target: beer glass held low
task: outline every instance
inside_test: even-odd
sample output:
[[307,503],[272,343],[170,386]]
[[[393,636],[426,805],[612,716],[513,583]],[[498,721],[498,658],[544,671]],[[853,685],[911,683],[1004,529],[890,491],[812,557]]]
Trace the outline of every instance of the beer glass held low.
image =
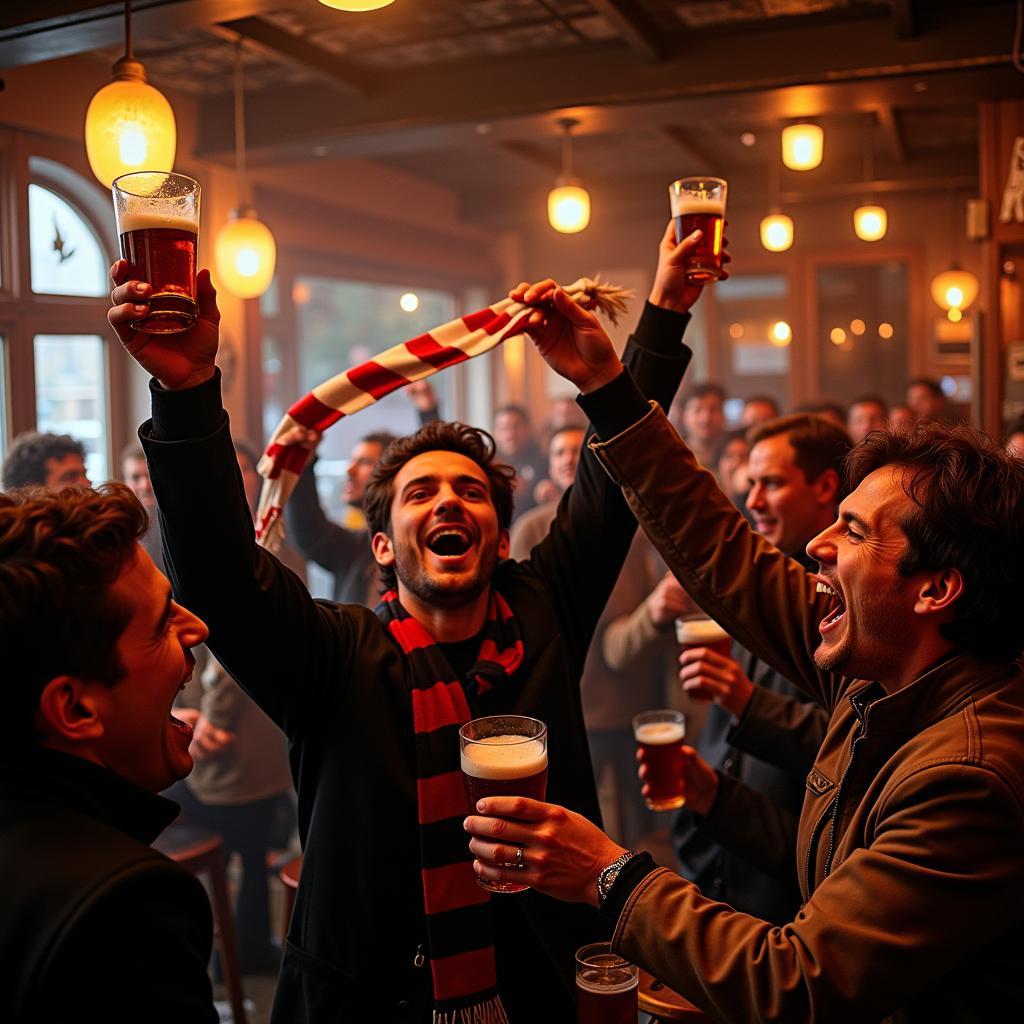
[[689,177],[677,180],[669,186],[671,210],[675,223],[677,243],[699,228],[702,233],[701,239],[687,261],[687,277],[690,281],[704,283],[717,280],[723,276],[722,259],[727,187],[726,180],[713,177]]
[[683,757],[681,748],[685,737],[685,718],[681,712],[667,709],[641,713],[633,718],[634,739],[642,751],[647,770],[645,779],[648,789],[645,801],[648,808],[656,812],[681,808],[685,803],[685,793],[683,785]]
[[[548,762],[547,753],[547,727],[538,720],[521,716],[495,716],[472,720],[464,725],[459,731],[462,774],[470,813],[475,813],[476,804],[482,798],[496,796],[521,796],[541,801],[545,798]],[[530,887],[515,883],[489,881],[478,877],[478,884],[492,892],[512,893],[524,891]]]
[[196,294],[197,247],[201,187],[193,179],[173,173],[144,171],[122,175],[114,181],[112,190],[121,255],[130,265],[130,277],[152,285],[148,314],[132,324],[139,332],[154,334],[179,333],[193,326],[197,317]]
[[609,942],[599,942],[580,948],[576,954],[576,982],[577,1024],[636,1024],[638,1016],[638,968],[611,951]]

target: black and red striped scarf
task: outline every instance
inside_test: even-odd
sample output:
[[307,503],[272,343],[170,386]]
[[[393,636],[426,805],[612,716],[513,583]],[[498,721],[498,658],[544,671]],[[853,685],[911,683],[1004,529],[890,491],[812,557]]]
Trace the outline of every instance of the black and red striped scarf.
[[[395,590],[387,591],[374,611],[403,651],[411,685],[416,754],[418,809],[422,877],[434,995],[434,1024],[507,1024],[507,1016],[498,991],[489,893],[477,884],[463,824],[468,808],[460,767],[459,728],[472,718],[464,688],[431,634],[404,609]],[[518,624],[506,601],[492,588],[479,654],[467,675],[466,688],[477,696],[506,681],[523,663],[523,643]]]

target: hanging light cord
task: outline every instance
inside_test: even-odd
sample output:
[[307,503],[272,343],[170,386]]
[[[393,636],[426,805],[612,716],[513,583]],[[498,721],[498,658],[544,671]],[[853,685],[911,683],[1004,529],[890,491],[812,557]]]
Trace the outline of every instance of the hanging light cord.
[[131,0],[125,0],[125,56],[128,60],[133,59],[132,42]]
[[562,145],[562,177],[568,182],[572,177],[572,153],[571,126],[564,125],[564,133]]
[[236,172],[238,180],[240,205],[248,206],[248,198],[245,154],[246,150],[244,102],[244,86],[242,52],[242,39],[238,38],[235,44],[234,93],[235,143]]
[[1024,74],[1024,63],[1021,52],[1022,42],[1022,36],[1024,36],[1024,0],[1018,0],[1016,7],[1016,21],[1013,44],[1012,61],[1013,65],[1018,72]]

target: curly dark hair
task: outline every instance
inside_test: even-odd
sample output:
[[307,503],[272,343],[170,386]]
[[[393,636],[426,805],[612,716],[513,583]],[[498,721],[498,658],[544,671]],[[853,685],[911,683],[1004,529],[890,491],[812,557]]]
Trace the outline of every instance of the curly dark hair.
[[83,444],[69,435],[58,435],[50,433],[25,432],[14,439],[3,462],[2,472],[3,488],[7,490],[27,486],[45,485],[47,475],[46,462],[51,459],[61,459],[69,455],[77,455],[85,461],[86,453]]
[[851,490],[873,471],[889,464],[907,469],[902,486],[914,505],[900,522],[909,544],[897,568],[902,575],[956,568],[963,578],[964,590],[954,606],[954,619],[942,627],[942,635],[959,649],[988,661],[1010,661],[1021,655],[1024,639],[1020,624],[1024,616],[1024,514],[1024,460],[1015,459],[983,433],[967,426],[951,427],[927,420],[906,431],[874,431],[849,453],[845,465],[848,486]]
[[29,746],[39,741],[31,723],[43,689],[50,680],[63,674],[113,685],[123,677],[124,669],[116,653],[116,641],[131,619],[131,607],[112,597],[109,589],[137,550],[137,541],[146,529],[146,512],[127,485],[112,483],[95,490],[72,487],[53,492],[26,488],[13,495],[0,494],[0,648],[3,652],[7,711],[13,713],[15,746]]
[[[426,424],[413,434],[395,439],[383,452],[366,487],[363,508],[371,536],[381,532],[391,536],[391,512],[394,479],[405,464],[416,456],[434,451],[448,451],[460,454],[475,462],[485,473],[489,482],[491,498],[497,514],[499,527],[504,530],[509,529],[513,511],[513,496],[516,474],[511,466],[495,461],[496,447],[492,436],[487,431],[457,422],[435,421]],[[393,567],[378,566],[383,586],[388,590],[397,584]]]

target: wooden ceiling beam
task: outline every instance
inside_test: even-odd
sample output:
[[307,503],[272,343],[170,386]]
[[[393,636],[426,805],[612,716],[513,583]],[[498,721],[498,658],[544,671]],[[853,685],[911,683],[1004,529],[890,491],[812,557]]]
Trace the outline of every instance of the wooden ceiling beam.
[[349,95],[368,96],[377,86],[376,77],[337,54],[318,46],[259,17],[248,17],[219,23],[214,28],[242,38],[273,58],[293,63],[327,81]]
[[875,112],[883,138],[891,155],[896,162],[902,164],[906,162],[907,158],[906,145],[900,125],[898,111],[890,104],[881,104]]
[[665,33],[661,31],[647,10],[636,0],[589,0],[591,6],[611,24],[619,36],[628,44],[631,49],[645,60],[656,62],[664,61],[669,53]]

